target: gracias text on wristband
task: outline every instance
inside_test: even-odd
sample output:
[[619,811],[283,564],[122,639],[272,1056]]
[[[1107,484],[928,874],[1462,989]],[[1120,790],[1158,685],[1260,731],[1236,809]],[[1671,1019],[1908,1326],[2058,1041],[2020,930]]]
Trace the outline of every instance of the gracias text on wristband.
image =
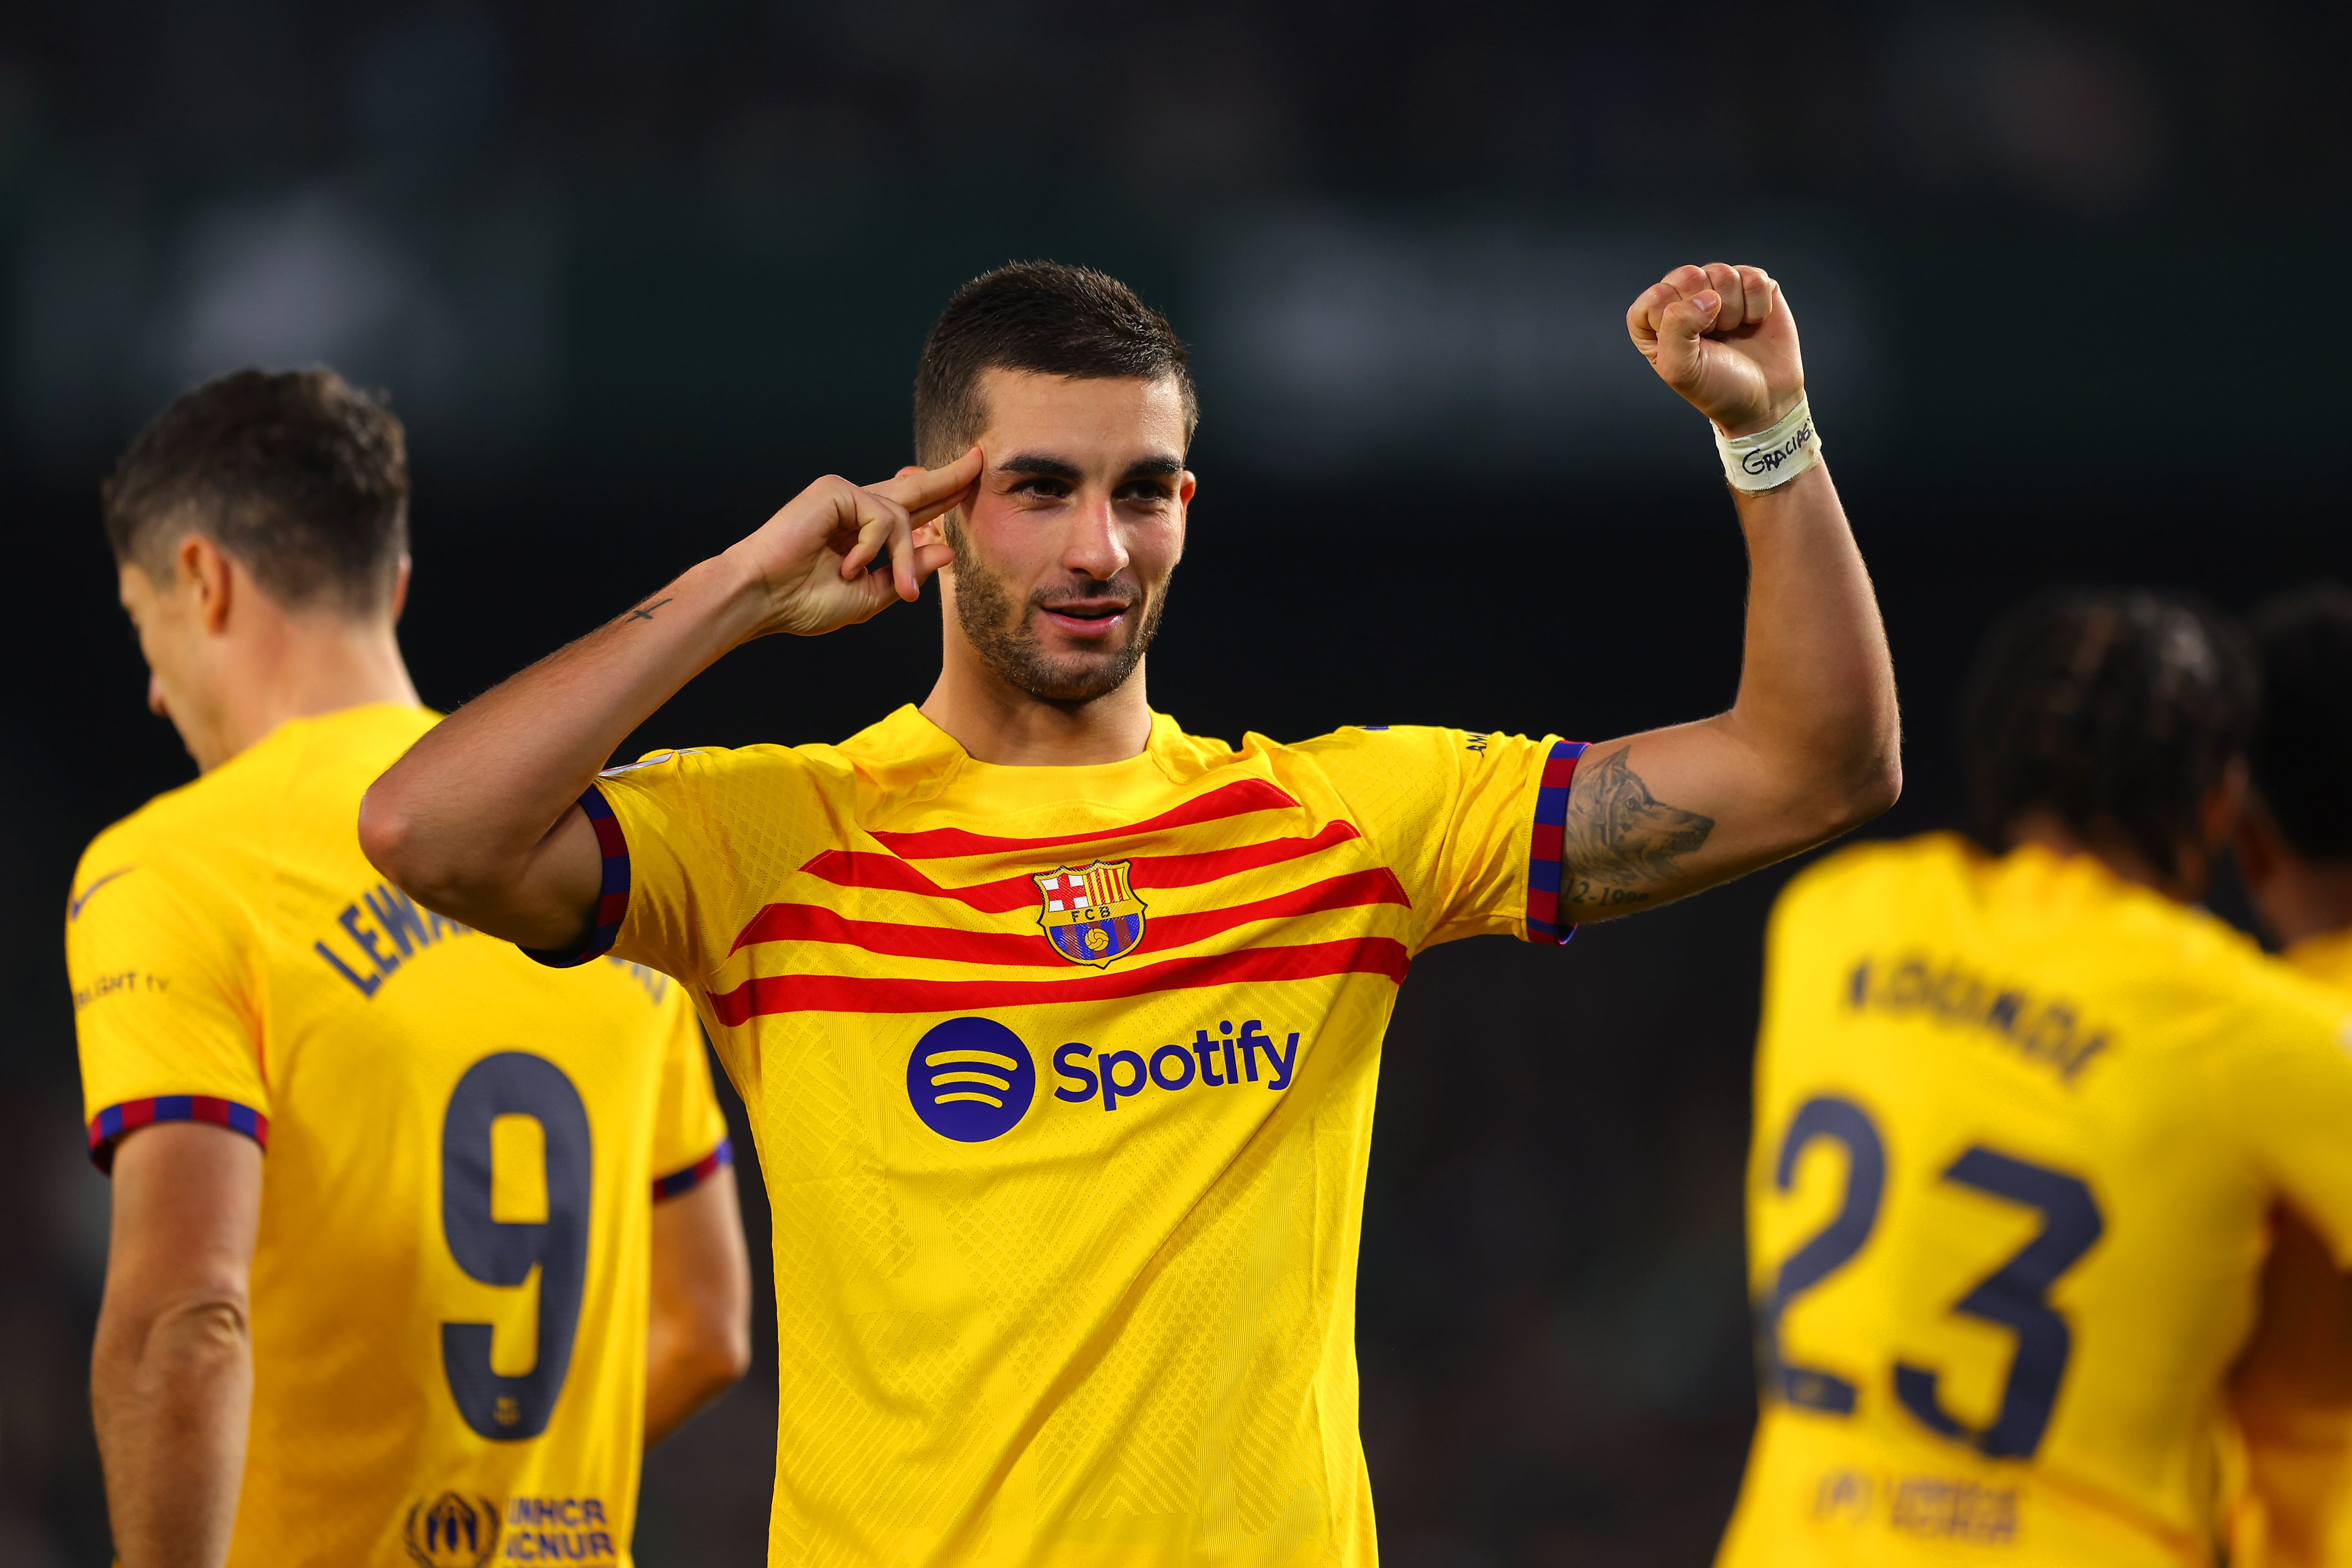
[[1797,406],[1769,427],[1738,438],[1716,433],[1727,482],[1736,489],[1750,491],[1767,490],[1789,482],[1821,461],[1821,445],[1807,400],[1801,399]]

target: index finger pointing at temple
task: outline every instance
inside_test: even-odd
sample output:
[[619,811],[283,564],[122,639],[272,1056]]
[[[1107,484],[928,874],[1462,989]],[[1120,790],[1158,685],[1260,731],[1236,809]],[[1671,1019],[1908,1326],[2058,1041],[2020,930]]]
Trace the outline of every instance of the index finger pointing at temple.
[[965,493],[979,478],[983,463],[977,445],[950,464],[889,480],[869,487],[877,494],[890,498],[914,514],[919,523],[946,510]]

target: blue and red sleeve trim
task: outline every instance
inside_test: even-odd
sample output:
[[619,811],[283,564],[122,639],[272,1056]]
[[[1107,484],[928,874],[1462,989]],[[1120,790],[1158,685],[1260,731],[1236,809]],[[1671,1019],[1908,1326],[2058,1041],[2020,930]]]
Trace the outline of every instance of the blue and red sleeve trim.
[[592,784],[578,801],[596,835],[602,857],[602,882],[590,931],[582,945],[571,950],[521,949],[528,956],[552,968],[581,965],[607,952],[614,944],[625,912],[631,886],[630,858],[623,830],[599,790]]
[[267,1151],[269,1128],[268,1117],[255,1109],[221,1097],[181,1094],[158,1096],[121,1102],[100,1110],[89,1123],[89,1148],[91,1159],[100,1171],[110,1173],[116,1145],[127,1133],[151,1125],[185,1121],[214,1125],[251,1137]]
[[1568,798],[1578,762],[1586,748],[1586,743],[1563,741],[1553,743],[1544,763],[1533,815],[1525,923],[1529,940],[1556,945],[1567,942],[1574,935],[1575,924],[1562,925],[1559,919],[1565,821]]
[[722,1138],[717,1146],[697,1163],[667,1175],[655,1178],[652,1184],[652,1200],[657,1202],[685,1194],[709,1180],[719,1169],[733,1164],[730,1139]]

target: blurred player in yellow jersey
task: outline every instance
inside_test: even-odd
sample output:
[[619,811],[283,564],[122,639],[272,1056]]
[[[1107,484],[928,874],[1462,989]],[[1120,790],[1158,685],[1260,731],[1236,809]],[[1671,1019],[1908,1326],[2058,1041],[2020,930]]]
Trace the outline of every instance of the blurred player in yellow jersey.
[[[2263,712],[2252,750],[2252,793],[2233,843],[2241,876],[2260,919],[2289,963],[2352,1001],[2352,591],[2330,585],[2284,596],[2252,617],[2264,685]],[[2247,1480],[2232,1519],[2232,1568],[2352,1564],[2352,1297],[2311,1219],[2284,1207],[2276,1215],[2276,1241],[2265,1274],[2263,1320],[2233,1390]]]
[[2006,618],[1979,658],[1963,731],[1975,842],[1948,833],[1846,849],[1800,875],[1770,923],[1749,1189],[1750,1276],[1758,1307],[1763,1412],[1722,1566],[1975,1562],[2125,1567],[2212,1562],[2218,1532],[2216,1436],[2227,1378],[2252,1324],[2273,1205],[2284,1199],[2309,1214],[2335,1264],[2352,1263],[2352,1069],[2345,1000],[2293,973],[2190,902],[2203,889],[2238,805],[2256,695],[2252,662],[2235,630],[2197,608],[2144,593],[2082,592],[2041,600]]
[[81,860],[65,917],[92,1156],[113,1174],[112,1240],[91,1379],[113,1533],[123,1568],[341,1568],[627,1562],[641,1449],[739,1375],[748,1351],[748,1272],[724,1131],[693,1015],[675,983],[616,962],[562,975],[411,903],[369,868],[353,827],[366,784],[436,721],[412,689],[393,631],[407,580],[405,447],[397,421],[328,372],[224,376],[175,401],[128,448],[106,490],[106,524],[150,673],[149,705],[173,722],[202,774],[100,834]]

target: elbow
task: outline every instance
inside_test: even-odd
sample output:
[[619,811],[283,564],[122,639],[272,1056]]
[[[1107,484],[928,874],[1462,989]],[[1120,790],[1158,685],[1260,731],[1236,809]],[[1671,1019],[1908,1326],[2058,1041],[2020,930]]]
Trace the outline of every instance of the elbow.
[[1864,767],[1849,781],[1843,798],[1843,818],[1835,831],[1841,834],[1853,830],[1892,808],[1900,798],[1903,780],[1899,755],[1891,749]]
[[1899,760],[1891,752],[1877,758],[1860,761],[1829,773],[1816,773],[1801,796],[1802,805],[1791,801],[1792,825],[1801,822],[1794,837],[1806,846],[1826,842],[1857,829],[1891,808],[1900,797],[1902,778]]
[[708,1338],[704,1356],[704,1370],[713,1394],[722,1392],[749,1374],[752,1359],[750,1316],[747,1310],[730,1319]]
[[707,1324],[681,1356],[680,1379],[693,1389],[692,1405],[698,1406],[725,1393],[747,1374],[752,1362],[748,1312],[740,1321]]
[[384,779],[379,779],[362,796],[357,826],[360,845],[365,857],[379,871],[404,887],[410,886],[407,872],[415,837],[412,815]]
[[700,1310],[667,1315],[656,1306],[652,1324],[651,1362],[666,1367],[677,1384],[692,1390],[692,1403],[697,1405],[725,1391],[747,1374],[751,1365],[751,1316],[748,1287],[740,1300],[712,1299],[700,1303]]
[[1860,827],[1892,808],[1900,798],[1903,781],[1899,724],[1891,704],[1866,716],[1856,714],[1814,752],[1817,799],[1822,805],[1823,838],[1838,837]]
[[109,1394],[129,1395],[158,1376],[168,1385],[193,1376],[202,1381],[210,1369],[233,1364],[250,1353],[249,1305],[244,1289],[223,1285],[195,1289],[157,1305],[146,1313],[104,1310],[94,1347],[92,1367],[94,1390],[103,1401]]
[[457,908],[464,890],[447,857],[434,853],[436,836],[422,829],[415,811],[395,783],[382,777],[363,795],[357,824],[360,847],[369,862],[393,883],[427,907],[448,914]]
[[195,1296],[174,1305],[160,1317],[150,1338],[166,1338],[180,1352],[200,1360],[243,1353],[250,1344],[249,1305],[243,1291],[224,1289]]

